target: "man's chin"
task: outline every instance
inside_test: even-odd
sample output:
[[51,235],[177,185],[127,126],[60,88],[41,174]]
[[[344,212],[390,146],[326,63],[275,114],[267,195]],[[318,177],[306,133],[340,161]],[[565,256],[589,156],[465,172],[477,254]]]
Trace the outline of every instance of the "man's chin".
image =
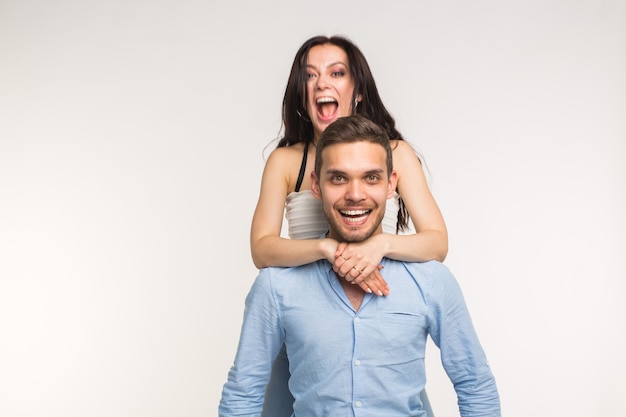
[[352,243],[361,242],[365,240],[371,236],[371,232],[370,234],[369,231],[358,230],[358,231],[351,230],[349,231],[344,231],[341,234],[341,241],[348,243]]

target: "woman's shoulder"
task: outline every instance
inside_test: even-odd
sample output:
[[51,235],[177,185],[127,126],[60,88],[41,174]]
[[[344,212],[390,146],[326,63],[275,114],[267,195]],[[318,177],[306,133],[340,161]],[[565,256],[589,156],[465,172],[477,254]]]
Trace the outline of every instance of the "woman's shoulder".
[[394,165],[396,169],[405,167],[406,166],[410,166],[421,165],[420,160],[418,154],[411,144],[404,140],[391,140],[390,143],[392,149],[393,155]]
[[301,161],[304,150],[304,143],[297,143],[289,146],[278,147],[273,150],[270,154],[268,160],[270,159],[284,161],[292,159],[296,159],[299,161]]
[[406,140],[396,139],[391,139],[390,141],[391,149],[393,150],[394,154],[397,152],[409,152],[409,151],[414,153],[414,150],[410,143],[409,144]]
[[280,147],[273,149],[266,161],[266,167],[274,167],[279,168],[282,170],[290,171],[295,168],[296,170],[301,162],[304,150],[303,144],[299,143],[290,146]]
[[270,184],[279,181],[283,181],[287,188],[286,191],[287,193],[294,191],[304,152],[303,144],[295,144],[290,146],[275,148],[270,154],[265,164],[264,173],[264,180],[270,181]]

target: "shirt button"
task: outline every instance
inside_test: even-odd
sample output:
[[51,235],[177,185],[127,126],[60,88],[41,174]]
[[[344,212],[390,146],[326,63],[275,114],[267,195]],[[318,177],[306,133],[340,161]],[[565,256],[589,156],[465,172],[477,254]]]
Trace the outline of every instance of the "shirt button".
[[357,367],[358,366],[361,364],[361,361],[357,359],[357,360],[354,361],[354,363]]
[[355,404],[356,407],[360,408],[362,405],[361,401],[357,401]]
[[358,317],[357,316],[354,320],[355,323],[359,323],[360,322],[360,318]]

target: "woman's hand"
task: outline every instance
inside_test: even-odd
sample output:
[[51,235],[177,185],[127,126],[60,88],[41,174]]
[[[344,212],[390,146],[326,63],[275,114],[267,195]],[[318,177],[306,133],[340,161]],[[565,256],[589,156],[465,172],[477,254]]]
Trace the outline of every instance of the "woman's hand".
[[318,240],[318,244],[319,248],[323,255],[330,263],[334,263],[336,261],[337,253],[339,249],[339,242],[331,238],[323,238]]
[[335,259],[333,265],[333,269],[339,276],[344,277],[347,281],[360,286],[364,291],[373,293],[379,295],[389,295],[389,287],[379,271],[382,269],[380,262],[383,256],[377,243],[373,237],[364,242],[348,244],[344,242],[339,244],[335,253]]

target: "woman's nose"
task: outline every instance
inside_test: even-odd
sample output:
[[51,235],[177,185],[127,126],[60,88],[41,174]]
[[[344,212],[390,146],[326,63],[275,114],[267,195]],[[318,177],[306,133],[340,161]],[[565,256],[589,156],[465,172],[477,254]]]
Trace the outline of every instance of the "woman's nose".
[[322,74],[321,74],[317,77],[316,88],[320,90],[326,88],[328,85],[328,81],[326,76]]

